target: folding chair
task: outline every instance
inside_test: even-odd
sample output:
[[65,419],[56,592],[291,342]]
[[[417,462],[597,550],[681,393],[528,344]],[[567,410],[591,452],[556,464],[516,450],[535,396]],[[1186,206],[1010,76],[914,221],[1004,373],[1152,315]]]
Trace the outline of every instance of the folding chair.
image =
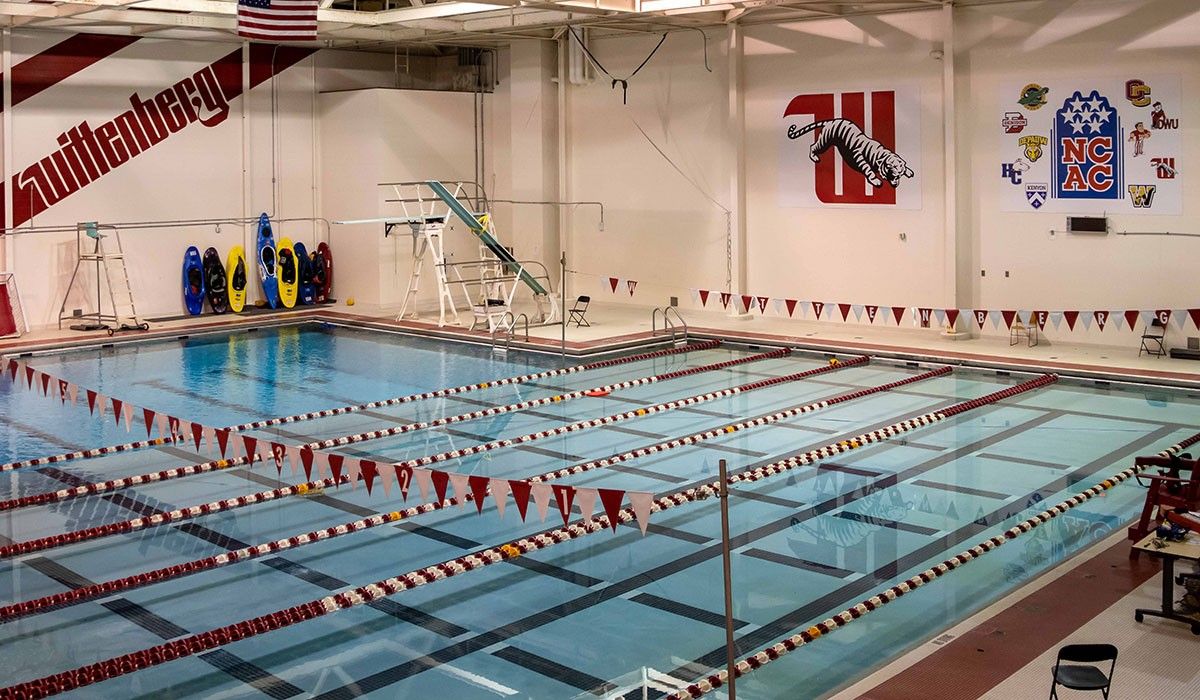
[[[1058,700],[1057,689],[1059,685],[1074,690],[1102,690],[1103,697],[1107,700],[1118,651],[1115,646],[1108,644],[1075,644],[1061,647],[1053,670],[1053,681],[1050,700]],[[1107,673],[1093,665],[1105,661],[1111,661],[1110,668]],[[1089,665],[1064,665],[1064,661]]]
[[1139,351],[1139,357],[1144,352],[1159,357],[1167,354],[1164,344],[1165,340],[1166,326],[1160,319],[1154,318],[1150,325],[1145,328],[1141,338],[1141,345]]
[[585,326],[590,327],[590,323],[586,320],[585,316],[590,300],[590,296],[584,295],[578,297],[573,306],[569,311],[568,324],[574,322],[577,327]]

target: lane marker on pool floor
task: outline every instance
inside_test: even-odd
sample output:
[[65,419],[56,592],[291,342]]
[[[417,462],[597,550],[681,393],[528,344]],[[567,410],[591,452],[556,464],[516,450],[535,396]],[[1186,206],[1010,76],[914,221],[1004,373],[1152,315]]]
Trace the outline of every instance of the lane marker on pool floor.
[[[342,610],[366,604],[397,593],[498,563],[609,528],[610,521],[607,515],[600,515],[410,572],[212,630],[1,689],[0,697],[42,698],[128,674]],[[760,480],[861,446],[884,441],[896,435],[937,423],[952,417],[1052,383],[1058,379],[1057,375],[1047,374],[1015,386],[860,435],[852,439],[800,454],[729,477],[730,484]],[[661,511],[718,495],[721,483],[715,482],[654,499],[652,510]],[[623,508],[616,518],[623,523],[636,520],[633,508]]]
[[[72,605],[88,600],[243,561],[355,532],[400,521],[476,500],[469,491],[461,499],[453,498],[421,504],[399,511],[375,514],[341,525],[234,550],[197,560],[145,572],[32,600],[0,607],[0,623],[24,616],[42,613],[61,606]],[[734,432],[774,423],[939,376],[944,376],[953,372],[948,365],[922,374],[739,422],[735,424],[697,433],[527,478],[529,482],[545,482],[601,468],[686,445],[693,445]],[[303,484],[297,487],[297,495],[306,496],[312,493]]]
[[[721,340],[709,340],[692,345],[615,358],[537,373],[522,375],[382,400],[372,402],[250,422],[218,429],[234,433],[325,417],[356,413],[373,409],[459,394],[481,389],[532,382],[541,379],[603,368],[694,351],[712,349],[722,344]],[[73,460],[95,458],[107,455],[186,440],[187,436],[182,436],[175,441],[162,437],[109,446],[81,450],[60,454],[0,464],[0,472]],[[17,363],[16,359],[10,359],[8,363]]]
[[[63,501],[79,497],[110,492],[145,484],[182,478],[242,465],[251,464],[259,458],[255,453],[239,457],[225,458],[99,482],[86,483],[55,491],[32,494],[0,502],[0,512]],[[564,394],[519,402],[426,421],[407,423],[389,428],[312,442],[299,446],[298,450],[311,450],[326,449],[404,434],[580,398],[590,390],[579,390]],[[620,382],[600,387],[609,391],[657,383],[728,368],[753,362],[787,356],[792,352],[790,348],[782,348],[773,351]],[[243,437],[243,441],[253,440],[253,444],[270,444],[272,440]],[[245,452],[253,452],[253,447],[248,442]],[[837,366],[861,363],[852,360]],[[278,467],[279,457],[274,457]]]
[[[0,546],[0,559],[58,547],[117,534],[122,534],[277,499],[316,488],[333,487],[352,480],[343,475],[175,510],[167,512]],[[789,382],[869,362],[865,355],[835,365],[826,365],[792,374],[662,403],[632,411],[576,422],[551,429],[396,463],[392,467],[413,469],[457,458],[579,431],[704,403],[758,389]],[[210,462],[166,471],[183,472],[183,476],[220,469]],[[164,480],[158,473],[119,480],[123,482],[139,479],[135,484]],[[340,438],[319,443],[329,447],[361,441],[357,439]],[[59,500],[53,493],[27,497],[42,499],[32,505]],[[363,440],[384,436],[387,431],[364,434]],[[71,497],[108,492],[104,490],[91,490]],[[77,487],[56,493],[75,492],[88,487]],[[716,364],[727,365],[731,362],[742,362],[744,358]],[[765,354],[774,356],[788,349]],[[402,431],[404,425],[389,430]],[[135,485],[129,483],[119,488]]]

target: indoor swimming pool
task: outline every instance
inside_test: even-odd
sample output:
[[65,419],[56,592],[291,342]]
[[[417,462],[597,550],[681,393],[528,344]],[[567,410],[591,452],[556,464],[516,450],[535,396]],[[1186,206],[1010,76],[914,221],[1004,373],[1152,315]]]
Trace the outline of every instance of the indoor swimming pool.
[[[1032,375],[840,356],[723,344],[565,373],[550,371],[594,361],[532,353],[493,354],[488,348],[309,323],[27,357],[29,366],[121,400],[206,425],[223,426],[465,386],[470,390],[256,429],[258,438],[297,445],[541,399],[538,405],[334,447],[332,451],[385,464],[487,446],[435,464],[444,471],[520,480],[585,464],[551,483],[669,495],[714,482],[720,459],[736,475],[1030,381]],[[641,698],[648,678],[660,689],[694,680],[725,664],[721,531],[718,499],[706,498],[653,514],[645,536],[634,521],[430,583],[71,691],[78,698]],[[739,657],[794,634],[997,533],[1197,431],[1200,398],[1183,390],[1063,379],[819,461],[730,487],[733,600]],[[21,603],[419,505],[421,494],[341,485],[60,545],[46,538],[301,483],[305,476],[261,462],[27,506],[22,498],[213,459],[185,440],[96,457],[13,468],[0,474],[0,547],[0,607]],[[0,666],[6,686],[39,679],[300,604],[562,526],[554,506],[543,522],[532,504],[523,523],[509,499],[503,518],[490,498],[479,515],[473,504],[459,505],[201,571],[0,620]],[[1123,526],[1140,510],[1144,490],[1127,481],[1016,541],[737,681],[742,698],[818,698],[844,686]],[[111,410],[97,420],[82,399],[74,406],[13,385],[0,380],[0,464],[127,442],[146,436],[138,415],[129,434]],[[559,426],[625,413],[627,417],[546,436]],[[610,394],[556,400],[557,396],[620,383]],[[904,384],[824,405],[819,402],[899,382]],[[544,372],[551,376],[504,384],[494,380]],[[16,543],[46,542],[35,551],[12,553]],[[765,415],[764,425],[729,428]],[[662,445],[643,457],[624,453]]]

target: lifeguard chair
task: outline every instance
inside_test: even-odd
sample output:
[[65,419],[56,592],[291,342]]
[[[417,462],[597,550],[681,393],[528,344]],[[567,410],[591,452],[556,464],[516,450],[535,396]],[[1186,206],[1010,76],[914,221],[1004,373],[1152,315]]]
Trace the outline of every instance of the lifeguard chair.
[[[1200,476],[1198,467],[1200,460],[1193,460],[1190,454],[1185,453],[1181,455],[1142,457],[1135,458],[1135,467],[1158,467],[1158,474],[1138,474],[1135,478],[1148,489],[1144,506],[1138,522],[1128,528],[1128,538],[1133,541],[1139,541],[1155,530],[1166,518],[1166,514],[1176,509],[1200,510]],[[1139,550],[1132,549],[1131,559],[1137,559]]]

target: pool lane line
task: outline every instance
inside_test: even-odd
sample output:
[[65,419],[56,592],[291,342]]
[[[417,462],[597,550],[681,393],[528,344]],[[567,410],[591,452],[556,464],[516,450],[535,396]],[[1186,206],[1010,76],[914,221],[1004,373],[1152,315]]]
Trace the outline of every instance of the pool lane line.
[[[1135,465],[1115,474],[1006,530],[1003,534],[991,537],[896,585],[886,589],[809,627],[798,633],[735,662],[734,678],[739,678],[827,634],[964,565],[1005,544],[1135,476],[1147,467]],[[724,669],[689,684],[687,688],[667,696],[665,700],[684,700],[688,698],[698,698],[724,685],[728,678],[728,670]],[[1200,441],[1199,432],[1157,453],[1156,457],[1169,457]]]
[[[869,358],[861,356],[841,362],[818,367],[792,374],[662,403],[600,418],[585,420],[516,437],[430,455],[385,466],[410,469],[511,446],[674,410],[680,407],[713,401],[757,389],[802,379],[822,373],[866,363]],[[236,508],[351,482],[346,475],[325,479],[174,510],[167,513],[107,524],[16,543],[0,547],[0,559],[118,534],[122,534]],[[232,460],[222,460],[118,480],[119,488],[219,470],[248,463],[248,456]],[[39,502],[30,505],[59,502],[83,495],[106,493],[114,489],[96,489],[96,483],[88,486],[35,495]],[[321,447],[334,447],[404,432],[405,425],[395,428],[314,443]],[[749,360],[741,358],[718,363],[724,366]],[[776,356],[790,352],[785,348],[763,355]],[[693,375],[704,368],[691,368],[679,372]],[[55,493],[75,493],[67,498],[53,498]],[[514,405],[539,405],[544,399]],[[471,414],[491,415],[489,409]],[[161,474],[179,473],[166,478]],[[77,493],[90,487],[88,493]],[[765,356],[751,356],[760,360]]]
[[[596,516],[410,572],[212,630],[1,689],[0,697],[42,698],[128,674],[342,610],[367,604],[394,594],[485,567],[616,526],[617,522],[631,522],[637,519],[632,508],[622,508],[613,523],[607,515]],[[732,484],[755,481],[893,437],[1055,382],[1058,375],[1046,374],[1021,384],[873,431],[728,477],[727,483]],[[721,485],[719,481],[654,499],[650,512],[658,512],[715,496]]]
[[[721,340],[710,340],[692,345],[615,358],[558,369],[459,386],[366,403],[250,422],[218,429],[239,432],[318,418],[362,412],[377,408],[448,396],[493,387],[519,384],[555,376],[570,374],[694,351],[712,349],[722,344]],[[94,458],[116,453],[161,445],[186,440],[187,435],[175,440],[160,437],[116,445],[78,450],[67,453],[0,464],[0,472],[72,460]],[[8,363],[15,363],[16,359],[10,359]]]
[[[376,513],[348,523],[257,545],[247,546],[218,555],[128,576],[107,582],[0,607],[0,624],[22,617],[40,613],[115,593],[217,568],[374,527],[390,524],[474,500],[472,493],[465,493],[462,497],[430,502],[388,513]],[[545,482],[613,465],[687,445],[692,445],[743,430],[770,424],[929,379],[950,374],[952,370],[948,365],[900,380],[852,392],[729,425],[662,442],[622,453],[527,478],[531,483]]]
[[[325,449],[478,419],[549,404],[565,402],[586,396],[588,392],[607,391],[651,384],[728,368],[747,363],[787,356],[792,352],[790,348],[781,348],[772,351],[625,381],[584,390],[519,402],[426,421],[406,423],[389,428],[311,442],[300,446],[300,449]],[[28,495],[0,502],[0,512],[64,501],[74,498],[108,492],[145,484],[187,477],[251,463],[258,458],[254,454],[240,457],[214,460],[100,482],[92,482],[65,489]],[[837,366],[847,366],[861,362],[856,357]],[[262,437],[255,442],[266,443],[273,442]]]

